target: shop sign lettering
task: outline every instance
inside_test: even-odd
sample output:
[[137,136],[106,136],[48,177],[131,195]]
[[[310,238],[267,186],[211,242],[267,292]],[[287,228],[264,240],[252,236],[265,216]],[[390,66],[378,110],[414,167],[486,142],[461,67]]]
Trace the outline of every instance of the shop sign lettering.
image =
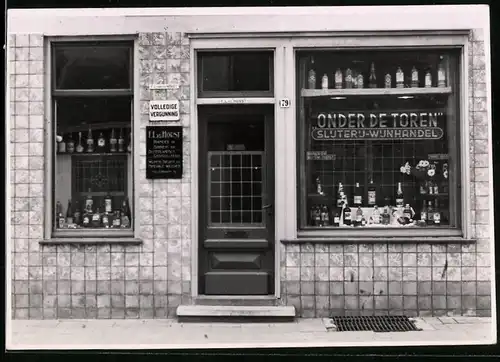
[[307,160],[334,160],[336,159],[336,155],[334,154],[328,154],[327,151],[307,151]]
[[444,123],[445,117],[444,112],[359,112],[345,113],[319,113],[315,118],[315,124],[312,125],[311,135],[314,140],[357,140],[361,139],[366,140],[393,139],[441,139],[443,136],[443,130],[439,125]]
[[176,121],[180,120],[179,104],[179,100],[168,100],[164,101],[150,101],[149,106],[149,120],[157,122],[160,121]]

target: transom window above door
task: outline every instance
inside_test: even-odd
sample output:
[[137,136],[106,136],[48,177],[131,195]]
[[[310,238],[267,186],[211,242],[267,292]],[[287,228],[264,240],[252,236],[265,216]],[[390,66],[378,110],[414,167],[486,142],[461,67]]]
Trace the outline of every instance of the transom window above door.
[[272,97],[274,93],[273,88],[273,64],[274,54],[272,50],[240,50],[236,51],[204,51],[198,52],[198,97],[207,98],[234,97]]

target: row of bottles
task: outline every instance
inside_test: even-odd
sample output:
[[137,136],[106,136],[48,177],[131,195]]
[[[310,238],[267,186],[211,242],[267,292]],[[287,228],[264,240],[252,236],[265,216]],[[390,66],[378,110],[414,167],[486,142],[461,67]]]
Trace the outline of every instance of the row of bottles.
[[413,225],[416,221],[420,225],[439,226],[441,223],[441,213],[437,199],[434,200],[434,206],[432,201],[424,201],[420,210],[418,220],[416,220],[416,214],[413,208],[407,202],[407,204],[394,207],[387,205],[381,211],[376,204],[369,212],[364,211],[360,205],[353,211],[348,204],[344,204],[340,207],[334,207],[332,211],[326,204],[317,205],[313,205],[310,210],[310,225],[316,227],[326,227],[331,226],[336,227],[345,226],[362,227],[367,225],[384,226],[390,225],[395,223],[398,225]]
[[97,145],[95,142],[92,130],[89,128],[85,142],[82,141],[82,132],[78,132],[77,144],[73,138],[73,134],[69,133],[66,137],[63,134],[61,142],[57,144],[58,153],[103,153],[110,152],[112,153],[119,152],[117,153],[132,152],[132,136],[130,132],[127,146],[123,133],[123,129],[120,129],[119,134],[115,133],[115,129],[112,129],[109,138],[105,137],[104,133],[100,132],[97,139]]
[[[320,85],[321,89],[340,89],[365,88],[365,84],[370,88],[393,88],[393,75],[386,73],[383,79],[383,84],[378,82],[374,64],[372,61],[367,85],[363,74],[355,69],[348,68],[343,72],[339,67],[332,76],[332,80],[326,73],[322,76]],[[396,67],[394,75],[396,88],[401,88],[410,87],[414,88],[421,87],[418,69],[414,65],[411,70],[411,81],[405,83],[405,76],[402,67]],[[446,87],[446,74],[442,56],[437,71],[437,87]],[[317,80],[316,71],[314,65],[314,58],[312,58],[311,67],[308,73],[308,89],[317,89]],[[424,87],[428,88],[433,86],[432,73],[430,68],[425,69]]]
[[56,205],[57,228],[61,229],[68,228],[130,228],[132,220],[130,207],[128,197],[124,198],[120,208],[113,208],[112,197],[108,194],[105,198],[102,207],[94,208],[94,200],[89,193],[82,206],[77,200],[73,209],[71,200],[68,200],[68,204],[66,212],[66,216],[64,216],[62,204],[58,201]]

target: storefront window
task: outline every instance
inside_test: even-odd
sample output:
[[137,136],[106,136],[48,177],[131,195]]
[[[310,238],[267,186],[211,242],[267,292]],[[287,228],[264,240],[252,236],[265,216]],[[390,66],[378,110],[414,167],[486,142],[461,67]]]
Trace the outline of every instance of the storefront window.
[[132,43],[61,44],[57,43],[52,48],[54,80],[52,86],[54,133],[54,203],[53,226],[55,231],[65,231],[88,229],[130,230],[133,224],[132,185],[132,124],[133,104],[131,74],[132,66],[131,61]]
[[459,224],[459,164],[458,159],[459,115],[457,102],[458,88],[458,55],[448,50],[422,49],[417,51],[395,50],[373,51],[319,51],[298,53],[299,116],[298,133],[300,147],[298,157],[299,169],[299,224],[301,228],[361,229],[378,228],[457,228]]

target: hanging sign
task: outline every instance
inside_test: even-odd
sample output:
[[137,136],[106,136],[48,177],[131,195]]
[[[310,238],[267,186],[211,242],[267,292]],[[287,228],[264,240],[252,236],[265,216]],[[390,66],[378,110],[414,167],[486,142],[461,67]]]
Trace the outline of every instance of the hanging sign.
[[444,112],[424,112],[420,111],[416,112],[407,111],[403,112],[396,112],[320,112],[313,117],[311,131],[311,137],[315,140],[319,141],[340,140],[356,140],[411,139],[415,140],[432,139],[441,139],[444,133],[442,128],[438,126],[445,123],[445,116]]
[[181,179],[183,171],[183,137],[182,126],[146,126],[146,179]]
[[179,102],[178,100],[164,100],[160,101],[149,101],[149,120],[153,122],[164,121],[177,121],[180,119]]

